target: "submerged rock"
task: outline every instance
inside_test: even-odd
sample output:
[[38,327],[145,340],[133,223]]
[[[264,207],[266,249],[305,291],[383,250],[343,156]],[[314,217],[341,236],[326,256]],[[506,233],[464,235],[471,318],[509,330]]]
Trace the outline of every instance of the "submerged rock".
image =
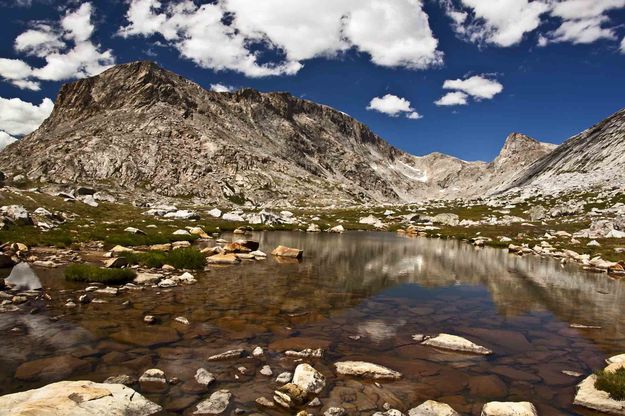
[[211,394],[209,398],[197,404],[196,408],[193,412],[193,415],[214,415],[223,413],[227,408],[230,402],[232,394],[227,390],[220,390]]
[[308,363],[304,363],[297,366],[294,373],[292,383],[296,385],[307,393],[313,393],[318,394],[325,388],[325,377]]
[[408,411],[408,416],[461,416],[452,407],[447,404],[439,402],[433,400],[429,400],[416,407]]
[[383,379],[396,380],[402,377],[401,373],[380,365],[362,361],[344,361],[335,363],[335,366],[338,374],[343,375],[357,376],[366,378],[377,379]]
[[121,384],[107,384],[88,381],[61,381],[40,388],[7,395],[0,397],[0,415],[29,415],[62,416],[66,415],[79,416],[106,415],[133,416],[148,416],[156,414],[162,410],[160,406],[148,400],[132,389]]
[[481,416],[538,416],[536,409],[532,403],[528,402],[489,402],[484,405],[482,409]]
[[230,350],[222,353],[210,356],[207,360],[210,361],[220,361],[224,360],[237,359],[242,357],[246,354],[245,350],[241,349],[233,349],[235,350]]
[[442,333],[437,336],[426,340],[422,344],[438,348],[456,351],[487,355],[492,353],[492,351],[482,346],[476,344],[464,338],[458,336]]

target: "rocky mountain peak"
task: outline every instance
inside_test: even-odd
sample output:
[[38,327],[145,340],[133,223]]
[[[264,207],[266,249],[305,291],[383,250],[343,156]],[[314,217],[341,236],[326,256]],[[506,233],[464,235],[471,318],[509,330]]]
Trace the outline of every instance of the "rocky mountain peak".
[[557,146],[552,144],[540,142],[522,133],[514,132],[508,135],[500,152],[491,165],[496,169],[505,169],[512,165],[519,167],[526,166],[553,150]]

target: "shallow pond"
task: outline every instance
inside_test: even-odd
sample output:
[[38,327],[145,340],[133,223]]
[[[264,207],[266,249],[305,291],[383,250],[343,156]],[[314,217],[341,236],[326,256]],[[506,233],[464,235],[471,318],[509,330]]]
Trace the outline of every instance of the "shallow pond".
[[[271,398],[276,374],[293,369],[298,362],[282,354],[287,349],[324,348],[323,358],[308,360],[328,378],[327,388],[319,395],[324,407],[343,406],[351,414],[371,414],[385,403],[404,411],[428,399],[446,402],[462,413],[478,415],[483,403],[493,400],[532,400],[541,415],[591,413],[571,405],[579,377],[562,374],[563,369],[586,375],[601,366],[605,357],[625,351],[625,283],[603,275],[583,272],[575,265],[562,265],[556,260],[511,255],[502,249],[479,249],[454,241],[402,237],[388,233],[352,232],[341,235],[282,232],[252,234],[266,253],[279,244],[305,249],[302,262],[275,259],[214,268],[207,272],[195,273],[198,284],[168,289],[149,288],[125,291],[116,296],[98,295],[106,303],[82,305],[70,310],[63,306],[68,298],[76,299],[86,285],[65,283],[60,269],[35,269],[51,299],[38,313],[16,312],[0,314],[0,393],[4,394],[37,387],[59,379],[87,379],[98,381],[124,373],[138,378],[147,368],[159,368],[181,381],[162,394],[146,394],[173,413],[184,411],[216,389],[229,389],[234,397],[228,413],[237,408],[273,414],[281,411],[258,409],[253,400],[261,396]],[[347,359],[370,361],[402,372],[402,380],[377,384],[336,376],[332,363]],[[411,339],[414,334],[434,335],[441,332],[464,336],[495,351],[492,356],[482,357],[435,350]],[[266,349],[264,359],[243,358],[233,361],[207,362],[206,357],[239,347],[251,352],[256,345]],[[192,379],[200,366],[215,374],[218,381],[203,392]],[[269,363],[274,377],[262,376],[258,370]],[[144,315],[154,315],[160,322],[154,326],[144,323]],[[596,329],[571,329],[570,324],[601,326]],[[173,321],[179,315],[189,319],[189,326]]]

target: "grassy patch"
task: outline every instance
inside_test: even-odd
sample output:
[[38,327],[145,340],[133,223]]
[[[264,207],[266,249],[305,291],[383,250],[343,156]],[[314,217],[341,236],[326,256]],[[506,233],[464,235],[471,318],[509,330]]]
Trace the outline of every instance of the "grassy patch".
[[162,244],[178,241],[194,241],[199,237],[195,235],[183,235],[163,234],[149,233],[145,235],[139,234],[132,234],[125,232],[121,233],[103,236],[101,239],[108,245],[136,246]]
[[206,265],[206,258],[199,250],[191,248],[183,248],[174,250],[170,252],[146,252],[124,253],[124,256],[130,264],[137,264],[151,268],[159,268],[166,264],[170,265],[178,269],[191,269],[198,270],[203,269]]
[[108,269],[89,264],[71,264],[65,270],[65,279],[69,281],[84,282],[97,282],[109,284],[122,284],[131,281],[136,277],[136,273],[132,270],[128,269]]
[[613,372],[603,371],[598,371],[596,374],[595,388],[609,393],[611,398],[615,400],[625,400],[625,368],[620,368]]

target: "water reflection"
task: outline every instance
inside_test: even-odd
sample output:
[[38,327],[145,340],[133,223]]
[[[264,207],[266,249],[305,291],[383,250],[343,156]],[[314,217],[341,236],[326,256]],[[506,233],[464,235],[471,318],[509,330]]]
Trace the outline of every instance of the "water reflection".
[[[289,349],[325,347],[327,355],[314,366],[328,376],[328,388],[321,397],[325,405],[345,405],[345,397],[355,398],[348,407],[351,414],[366,413],[381,400],[396,401],[401,408],[428,399],[443,399],[464,413],[474,413],[486,399],[532,400],[543,414],[570,412],[576,378],[562,375],[562,369],[588,373],[601,364],[604,356],[625,350],[623,282],[547,259],[521,258],[496,249],[480,249],[453,241],[406,238],[384,233],[311,234],[286,232],[253,234],[266,253],[279,244],[305,249],[302,262],[277,263],[275,259],[216,268],[197,274],[198,284],[165,290],[150,288],[99,298],[106,303],[94,303],[71,310],[62,307],[68,297],[76,297],[84,285],[64,283],[61,270],[37,271],[53,300],[45,314],[6,314],[0,316],[0,348],[7,353],[0,356],[0,390],[6,393],[44,384],[44,379],[16,380],[15,373],[23,363],[52,358],[75,365],[71,376],[99,381],[119,373],[139,376],[144,369],[156,367],[183,381],[155,400],[176,412],[203,395],[190,386],[197,367],[207,367],[206,357],[232,348],[252,349],[256,344],[268,348],[267,362],[276,374],[295,365],[277,353]],[[238,362],[211,363],[210,370],[216,374],[221,387],[231,389],[239,406],[247,409],[260,394],[269,397],[274,385],[255,371],[260,364],[245,360]],[[370,387],[351,380],[334,379],[331,363],[340,359],[365,359],[403,371],[405,380],[385,386],[385,393],[369,392]],[[465,336],[496,351],[490,358],[445,353],[417,344],[411,336],[420,333],[449,332]],[[602,326],[601,330],[569,329],[572,322]],[[160,318],[161,324],[149,327],[142,320],[146,313]],[[173,322],[176,316],[186,316],[192,324],[186,326]],[[244,377],[235,369],[242,364],[251,368]],[[17,325],[20,332],[10,332]]]
[[13,267],[9,275],[5,280],[6,284],[16,290],[37,290],[42,288],[41,281],[35,273],[27,263],[19,263]]

